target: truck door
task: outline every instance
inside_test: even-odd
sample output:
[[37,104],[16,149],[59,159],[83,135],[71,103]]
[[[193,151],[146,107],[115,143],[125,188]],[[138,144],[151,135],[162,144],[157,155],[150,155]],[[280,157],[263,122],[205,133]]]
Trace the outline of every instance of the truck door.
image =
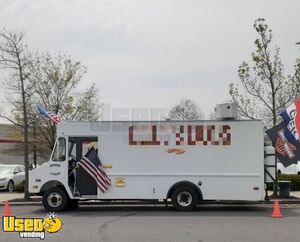
[[96,198],[98,189],[97,190],[97,185],[95,181],[79,164],[80,160],[85,156],[91,146],[97,147],[98,141],[98,137],[69,137],[69,177],[68,181],[70,189],[75,197],[78,197]]

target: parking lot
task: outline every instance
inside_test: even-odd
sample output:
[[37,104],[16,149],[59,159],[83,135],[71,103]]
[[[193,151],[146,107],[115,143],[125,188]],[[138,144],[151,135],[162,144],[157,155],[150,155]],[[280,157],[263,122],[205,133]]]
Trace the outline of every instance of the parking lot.
[[[126,241],[130,242],[135,241],[187,241],[199,242],[234,241],[255,241],[259,242],[264,241],[299,241],[300,211],[299,205],[282,206],[283,218],[275,219],[271,217],[272,209],[271,205],[219,205],[201,205],[193,212],[180,212],[174,211],[172,207],[166,207],[162,205],[117,205],[119,206],[81,205],[77,210],[71,211],[67,211],[57,214],[63,220],[63,227],[57,234],[46,234],[46,240],[88,242],[101,241]],[[43,209],[41,205],[22,206],[11,206],[11,210],[12,214],[18,217],[40,217],[44,218],[48,215]],[[1,230],[1,241],[21,241],[25,239],[19,239],[17,233],[5,233]]]

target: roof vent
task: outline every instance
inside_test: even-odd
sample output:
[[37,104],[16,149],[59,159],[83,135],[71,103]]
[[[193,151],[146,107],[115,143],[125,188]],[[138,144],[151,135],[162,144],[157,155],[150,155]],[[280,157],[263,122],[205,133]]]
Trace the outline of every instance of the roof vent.
[[237,103],[233,102],[229,103],[217,104],[215,109],[216,117],[217,120],[236,120],[238,117],[238,110]]

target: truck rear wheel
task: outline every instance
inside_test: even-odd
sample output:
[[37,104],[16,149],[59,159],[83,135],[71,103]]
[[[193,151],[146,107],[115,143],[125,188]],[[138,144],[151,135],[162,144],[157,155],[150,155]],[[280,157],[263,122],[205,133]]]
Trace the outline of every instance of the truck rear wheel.
[[182,186],[177,188],[176,188],[172,194],[172,203],[176,210],[183,211],[190,211],[194,210],[197,204],[198,200],[197,192],[191,187],[189,186]]
[[66,206],[68,202],[69,198],[67,194],[63,189],[58,187],[53,187],[55,188],[51,188],[44,193],[42,201],[45,209],[50,212],[59,212],[63,210]]

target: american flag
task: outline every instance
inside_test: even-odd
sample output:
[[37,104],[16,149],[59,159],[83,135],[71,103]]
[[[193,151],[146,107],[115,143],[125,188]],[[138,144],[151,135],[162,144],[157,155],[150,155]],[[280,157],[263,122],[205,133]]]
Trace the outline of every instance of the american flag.
[[46,117],[50,118],[53,122],[57,124],[58,123],[62,121],[63,120],[61,116],[47,111],[43,108],[39,106],[37,106],[37,107],[39,114],[45,117]]
[[97,184],[99,188],[103,193],[106,192],[111,185],[111,181],[104,170],[104,168],[100,161],[96,151],[94,147],[93,146],[81,160],[80,159],[79,165],[94,179]]

